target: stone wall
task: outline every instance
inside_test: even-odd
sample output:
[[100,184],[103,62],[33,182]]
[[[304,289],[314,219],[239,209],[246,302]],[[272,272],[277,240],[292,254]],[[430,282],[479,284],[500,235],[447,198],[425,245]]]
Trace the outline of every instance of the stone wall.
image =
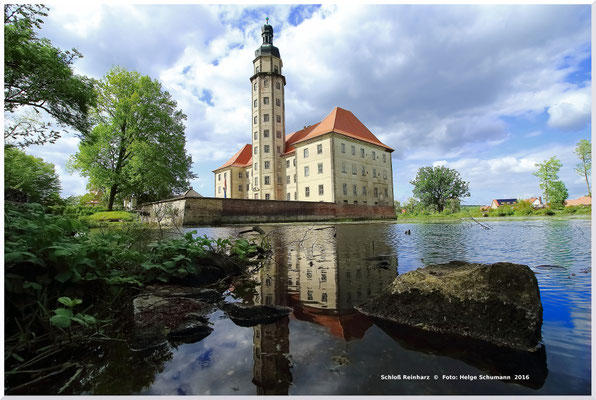
[[314,221],[330,221],[342,219],[395,219],[395,211],[393,206],[378,206],[351,204],[339,204],[323,202],[278,201],[270,200],[225,199],[202,197],[204,198],[177,198],[143,205],[139,208],[145,221],[167,225],[175,224],[188,226],[195,225],[209,225],[243,223]]

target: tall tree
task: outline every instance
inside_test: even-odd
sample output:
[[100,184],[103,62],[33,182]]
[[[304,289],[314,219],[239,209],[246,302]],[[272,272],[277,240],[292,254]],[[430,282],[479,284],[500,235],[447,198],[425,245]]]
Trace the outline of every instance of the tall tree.
[[578,174],[585,177],[587,187],[588,191],[588,194],[591,198],[591,190],[589,182],[589,177],[591,174],[591,142],[585,139],[581,139],[577,144],[575,151],[575,153],[578,157],[580,161],[576,166],[576,170]]
[[53,164],[44,162],[42,159],[26,154],[22,151],[16,148],[7,146],[4,150],[4,168],[5,190],[10,189],[16,190],[27,195],[28,201],[47,205],[55,203],[59,201],[60,183]]
[[[77,50],[63,51],[53,46],[49,39],[39,38],[35,30],[39,28],[47,14],[48,8],[42,5],[22,4],[5,4],[4,12],[4,112],[14,113],[23,108],[33,109],[37,113],[44,111],[56,120],[60,126],[73,128],[82,133],[87,133],[91,125],[88,119],[88,111],[94,100],[93,81],[89,78],[73,74],[72,63],[82,56]],[[23,146],[53,142],[60,136],[60,131],[54,129],[51,123],[29,116],[24,119],[20,117],[8,118],[9,123],[5,125],[5,139]]]
[[558,207],[565,204],[563,203],[567,198],[567,190],[563,182],[559,178],[558,173],[563,164],[554,156],[542,163],[536,163],[538,170],[532,174],[539,178],[540,183],[540,187],[543,191],[544,198],[546,203],[551,203],[551,207],[553,206]]
[[89,184],[95,187],[104,189],[109,194],[108,209],[112,209],[116,195],[129,196],[133,195],[154,200],[185,190],[194,176],[190,170],[192,161],[185,149],[184,122],[186,117],[181,111],[176,109],[177,105],[168,92],[162,90],[160,83],[138,73],[115,67],[97,84],[98,101],[93,113],[98,122],[89,135],[81,140],[78,152],[69,160],[69,168],[80,171],[83,176],[89,177]]
[[432,206],[436,207],[438,212],[442,212],[448,201],[470,196],[469,189],[469,183],[462,180],[458,171],[442,166],[435,167],[421,167],[418,171],[416,178],[409,182],[414,185],[413,194],[425,207]]

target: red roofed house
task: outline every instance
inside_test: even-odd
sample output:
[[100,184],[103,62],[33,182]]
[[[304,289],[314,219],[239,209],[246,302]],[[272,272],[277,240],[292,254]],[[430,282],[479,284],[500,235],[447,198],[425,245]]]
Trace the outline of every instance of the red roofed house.
[[247,144],[224,164],[215,170],[215,196],[225,198],[314,201],[356,204],[381,205],[393,205],[392,165],[391,154],[394,150],[380,141],[351,111],[336,107],[321,121],[296,132],[285,135],[285,107],[284,94],[285,78],[281,73],[283,65],[278,48],[272,45],[273,28],[267,24],[262,27],[263,44],[256,50],[253,62],[254,74],[250,79],[252,96],[252,144]]
[[591,197],[589,196],[583,196],[577,199],[568,200],[564,203],[566,207],[573,206],[577,206],[582,205],[587,206],[591,206]]

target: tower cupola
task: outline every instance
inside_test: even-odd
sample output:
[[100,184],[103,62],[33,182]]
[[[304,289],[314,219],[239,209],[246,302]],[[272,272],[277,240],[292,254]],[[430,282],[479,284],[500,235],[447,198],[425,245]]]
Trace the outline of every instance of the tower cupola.
[[261,46],[255,51],[255,57],[258,57],[268,55],[272,55],[276,57],[281,58],[280,56],[279,49],[273,45],[273,28],[268,22],[269,18],[267,18],[266,23],[262,28],[262,36],[263,42]]

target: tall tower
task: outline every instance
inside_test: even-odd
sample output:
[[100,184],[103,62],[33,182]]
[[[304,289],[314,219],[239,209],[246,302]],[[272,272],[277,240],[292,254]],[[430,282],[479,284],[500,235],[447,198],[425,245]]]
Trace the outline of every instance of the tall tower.
[[252,135],[253,158],[252,189],[250,198],[259,199],[284,200],[284,194],[282,160],[285,144],[285,106],[284,97],[285,77],[281,74],[283,65],[278,47],[273,46],[273,27],[267,23],[262,27],[262,35],[263,43],[255,52],[255,58],[253,62],[254,72],[250,79],[252,96]]

